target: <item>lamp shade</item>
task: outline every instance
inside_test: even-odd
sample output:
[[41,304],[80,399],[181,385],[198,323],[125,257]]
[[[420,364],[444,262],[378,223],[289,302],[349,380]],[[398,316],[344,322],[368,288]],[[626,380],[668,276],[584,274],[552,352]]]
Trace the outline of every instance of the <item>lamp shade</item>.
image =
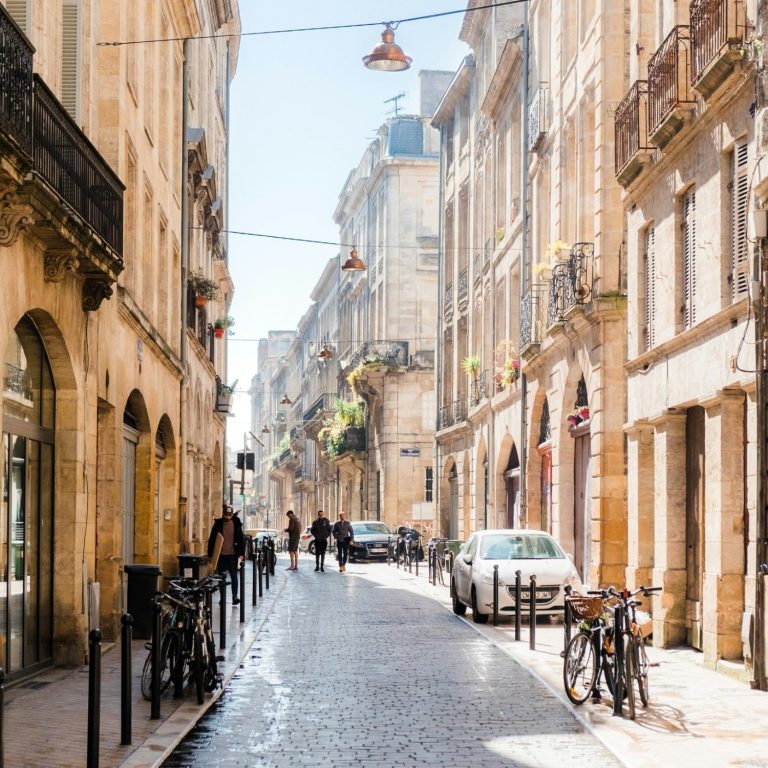
[[291,405],[292,403],[291,399],[286,395],[288,394],[284,394],[280,401],[280,404],[285,405]]
[[364,271],[366,267],[365,263],[359,258],[356,250],[354,247],[350,253],[349,257],[341,267],[341,271],[347,272]]
[[326,345],[324,345],[318,355],[318,359],[322,361],[329,360],[333,358],[333,353],[331,349]]
[[269,434],[270,432],[270,430],[268,426],[264,425],[262,428],[261,432],[265,434]]
[[394,41],[394,32],[388,24],[381,34],[382,42],[375,46],[370,54],[363,57],[364,65],[369,69],[381,71],[401,71],[406,70],[410,67],[412,59],[404,54],[401,48]]

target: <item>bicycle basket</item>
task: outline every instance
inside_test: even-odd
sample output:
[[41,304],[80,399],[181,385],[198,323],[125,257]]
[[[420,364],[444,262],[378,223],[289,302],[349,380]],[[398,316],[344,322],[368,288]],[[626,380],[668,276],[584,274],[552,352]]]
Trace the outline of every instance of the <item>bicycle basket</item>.
[[599,619],[603,612],[603,600],[598,596],[593,596],[571,595],[566,598],[570,607],[571,613],[574,618],[578,620],[591,621]]

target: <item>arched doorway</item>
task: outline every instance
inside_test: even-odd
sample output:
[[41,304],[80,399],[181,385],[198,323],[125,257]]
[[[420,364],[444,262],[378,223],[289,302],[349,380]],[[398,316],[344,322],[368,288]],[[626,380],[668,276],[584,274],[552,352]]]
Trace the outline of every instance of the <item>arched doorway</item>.
[[506,496],[506,525],[510,528],[518,528],[520,525],[520,463],[515,444],[513,444],[510,451],[508,461],[504,473],[504,477]]
[[590,560],[590,518],[589,489],[591,473],[591,454],[590,415],[586,385],[583,375],[577,385],[577,396],[573,409],[568,416],[568,426],[570,434],[574,441],[573,514],[574,549],[574,564],[582,580],[586,582]]
[[539,436],[537,449],[540,459],[539,489],[540,495],[539,518],[538,529],[551,533],[552,529],[552,464],[551,429],[548,401],[544,399],[539,428]]
[[459,535],[459,508],[458,477],[456,464],[454,462],[451,467],[448,479],[449,481],[449,524],[448,539],[458,539]]
[[0,511],[0,662],[12,679],[53,661],[53,578],[55,414],[56,388],[45,346],[34,322],[25,316],[16,326],[7,346],[3,384],[3,502]]

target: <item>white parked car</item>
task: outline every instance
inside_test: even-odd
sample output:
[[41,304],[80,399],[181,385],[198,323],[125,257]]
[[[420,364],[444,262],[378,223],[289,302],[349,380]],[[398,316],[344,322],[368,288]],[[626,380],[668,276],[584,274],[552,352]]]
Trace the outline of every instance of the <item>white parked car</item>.
[[462,616],[469,606],[475,623],[485,623],[493,612],[493,585],[494,565],[498,565],[499,588],[498,593],[498,605],[499,615],[509,614],[515,610],[515,571],[521,570],[521,612],[528,614],[530,595],[530,575],[536,575],[536,612],[543,615],[562,614],[564,609],[564,587],[569,584],[575,592],[582,590],[582,583],[574,565],[553,537],[542,531],[523,529],[501,529],[476,532],[464,543],[455,559],[451,576],[451,592],[453,611]]
[[311,526],[307,526],[301,535],[299,541],[299,550],[302,552],[307,552],[311,555],[315,555],[314,536],[311,532]]

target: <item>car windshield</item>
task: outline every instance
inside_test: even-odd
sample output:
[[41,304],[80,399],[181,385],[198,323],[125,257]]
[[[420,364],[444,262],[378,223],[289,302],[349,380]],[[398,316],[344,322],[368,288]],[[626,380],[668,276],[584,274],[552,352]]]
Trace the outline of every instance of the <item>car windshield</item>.
[[526,534],[509,534],[499,533],[489,535],[483,538],[480,550],[480,557],[487,560],[563,558],[565,555],[555,541],[546,535]]
[[389,529],[384,523],[374,522],[365,522],[361,523],[354,523],[353,528],[355,535],[380,534],[391,535],[391,531]]

